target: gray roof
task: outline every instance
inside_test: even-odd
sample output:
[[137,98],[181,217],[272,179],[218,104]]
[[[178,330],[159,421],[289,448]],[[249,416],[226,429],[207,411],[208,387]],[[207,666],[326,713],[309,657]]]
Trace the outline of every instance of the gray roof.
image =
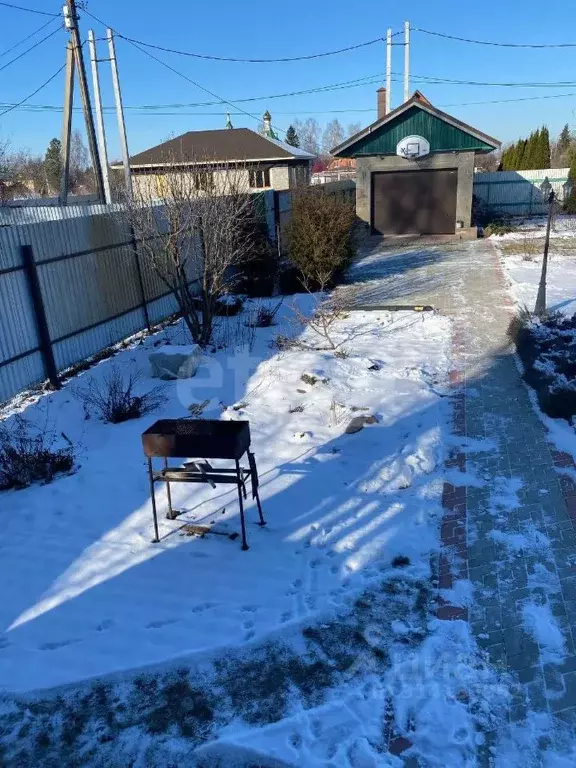
[[130,157],[130,165],[135,168],[140,167],[186,164],[199,164],[217,162],[274,161],[300,159],[314,159],[314,155],[280,141],[263,136],[247,128],[191,131]]

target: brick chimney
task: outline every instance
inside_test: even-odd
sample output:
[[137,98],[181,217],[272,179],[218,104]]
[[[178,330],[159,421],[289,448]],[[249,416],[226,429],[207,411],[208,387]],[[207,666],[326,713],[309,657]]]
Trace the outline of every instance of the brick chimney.
[[377,90],[377,118],[379,119],[383,118],[386,114],[386,88],[382,87]]

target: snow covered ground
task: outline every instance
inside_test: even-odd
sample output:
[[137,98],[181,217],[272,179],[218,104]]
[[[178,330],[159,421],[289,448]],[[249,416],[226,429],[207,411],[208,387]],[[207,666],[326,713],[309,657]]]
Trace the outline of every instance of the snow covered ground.
[[[501,255],[503,264],[511,283],[512,292],[519,306],[526,306],[531,312],[534,308],[541,272],[545,222],[541,220],[530,220],[515,231],[501,236],[493,235],[490,239]],[[559,216],[556,220],[551,236],[547,282],[548,309],[570,315],[576,313],[576,217]]]
[[[355,312],[341,326],[347,356],[299,350],[276,351],[269,342],[288,325],[292,310],[283,305],[279,327],[257,330],[254,350],[208,352],[196,378],[166,385],[166,405],[147,418],[118,425],[102,424],[84,409],[74,392],[76,387],[116,366],[123,371],[148,371],[147,354],[160,340],[154,336],[70,381],[61,391],[40,398],[21,413],[29,421],[66,435],[79,449],[77,472],[46,486],[2,493],[0,501],[3,524],[0,541],[0,567],[5,596],[0,605],[0,686],[16,691],[53,686],[259,638],[292,622],[301,622],[344,600],[348,591],[362,589],[398,554],[416,563],[438,545],[436,532],[441,486],[442,438],[448,414],[443,399],[448,359],[449,321],[438,316]],[[189,405],[210,399],[204,417],[249,420],[262,484],[262,502],[268,526],[259,529],[254,506],[248,508],[250,551],[242,552],[238,543],[224,536],[190,537],[178,532],[184,521],[210,525],[229,534],[239,529],[236,493],[191,485],[172,486],[174,507],[187,512],[179,521],[161,520],[161,544],[152,545],[151,508],[140,433],[158,417],[187,417]],[[342,434],[352,416],[372,412],[380,422],[354,435]],[[160,336],[182,343],[183,330],[173,326]],[[242,316],[228,321],[241,335],[247,334]],[[300,378],[309,371],[324,379],[312,386]],[[144,389],[158,383],[145,378]]]

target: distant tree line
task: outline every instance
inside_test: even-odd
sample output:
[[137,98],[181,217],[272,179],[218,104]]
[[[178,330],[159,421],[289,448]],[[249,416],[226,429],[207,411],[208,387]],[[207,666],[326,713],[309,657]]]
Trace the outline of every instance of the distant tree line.
[[526,170],[547,169],[551,167],[551,152],[549,130],[544,126],[532,132],[528,138],[519,140],[504,149],[501,160],[502,170],[506,171],[511,170]]
[[330,151],[348,138],[361,130],[361,123],[351,123],[344,127],[337,118],[331,120],[322,128],[316,118],[310,117],[305,120],[295,119],[286,132],[286,142],[292,146],[299,147],[315,155],[318,159],[314,166],[314,171],[323,170],[331,159]]
[[[28,151],[12,151],[8,141],[0,142],[0,201],[18,198],[55,196],[59,193],[62,168],[62,152],[60,139],[54,138],[50,142],[44,156],[32,154]],[[71,136],[70,151],[70,192],[77,194],[89,194],[95,191],[93,176],[90,165],[89,154],[79,131],[74,131]]]

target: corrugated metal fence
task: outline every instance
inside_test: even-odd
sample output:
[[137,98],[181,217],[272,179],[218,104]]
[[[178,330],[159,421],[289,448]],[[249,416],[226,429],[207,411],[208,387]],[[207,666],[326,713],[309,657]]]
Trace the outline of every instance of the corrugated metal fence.
[[[61,208],[41,208],[3,209],[0,221],[0,401],[5,401],[22,390],[56,376],[72,365],[135,333],[168,317],[177,310],[175,301],[145,259],[138,255],[126,224],[107,207],[90,205]],[[8,218],[13,225],[5,225]]]
[[542,185],[547,179],[557,196],[558,200],[562,202],[568,190],[568,168],[525,171],[511,171],[484,173],[475,173],[473,193],[483,205],[493,213],[513,216],[518,215],[528,216],[537,215],[545,215],[547,211],[546,196],[542,190]]

